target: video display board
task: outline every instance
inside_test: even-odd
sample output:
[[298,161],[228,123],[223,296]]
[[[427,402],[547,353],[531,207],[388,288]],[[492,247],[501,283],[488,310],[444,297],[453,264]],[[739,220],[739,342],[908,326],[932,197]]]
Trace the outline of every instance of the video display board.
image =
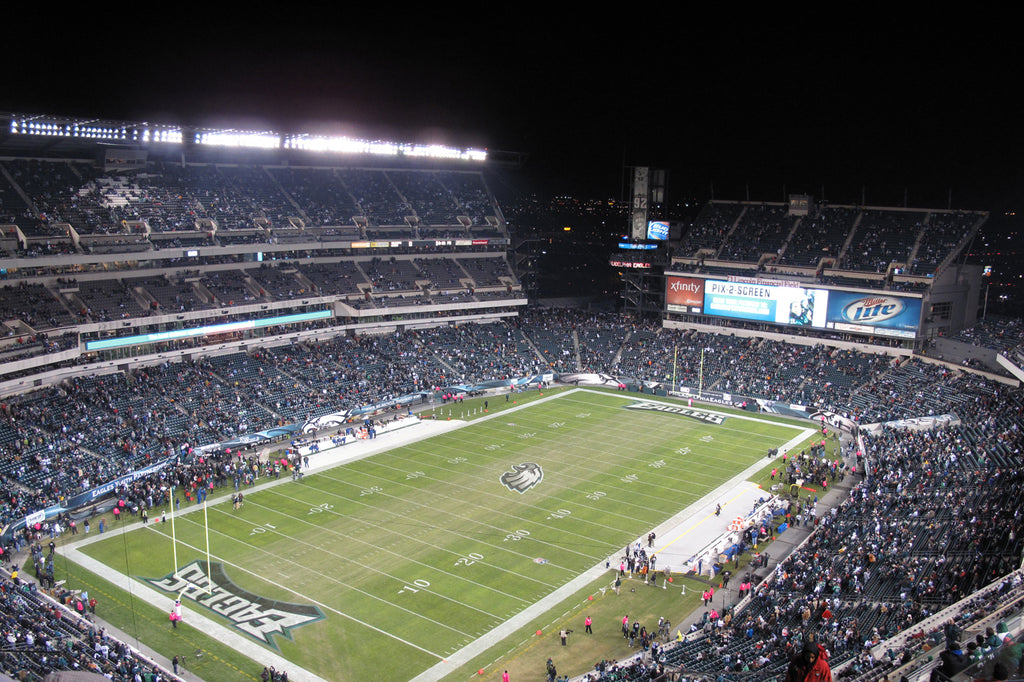
[[922,308],[922,299],[884,294],[867,294],[863,292],[831,291],[830,295],[826,328],[842,331],[906,338],[914,338],[919,328]]
[[789,286],[781,286],[730,281],[706,280],[704,291],[704,313],[725,317],[782,324],[824,328],[827,311],[828,291]]
[[663,241],[669,239],[670,229],[670,223],[667,221],[648,221],[647,228],[646,239]]
[[798,284],[746,278],[714,279],[668,275],[666,279],[666,311],[688,313],[790,326],[800,326],[890,337],[914,338],[919,328],[922,306],[919,298],[861,291],[851,291],[802,286]]

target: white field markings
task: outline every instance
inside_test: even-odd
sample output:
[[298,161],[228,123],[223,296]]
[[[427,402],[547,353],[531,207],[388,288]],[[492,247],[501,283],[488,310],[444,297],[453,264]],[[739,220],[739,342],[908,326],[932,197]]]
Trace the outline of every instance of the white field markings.
[[[771,424],[777,424],[777,422],[770,422],[766,420],[760,420],[743,416],[742,418],[751,420],[752,421],[759,421]],[[399,473],[403,472],[401,471],[406,471],[406,469],[400,469],[396,467],[392,468]],[[526,522],[532,522],[537,523],[537,521],[532,521],[529,519],[520,519],[521,521]],[[475,491],[475,489],[469,489],[468,493],[469,492],[472,493],[479,494],[479,491]],[[376,461],[375,465],[383,466],[383,465],[380,461]],[[673,502],[678,502],[678,498],[674,498]],[[673,491],[674,495],[678,495],[678,492]],[[563,397],[564,394],[560,395],[555,397]],[[635,490],[634,488],[633,494],[635,495]],[[535,402],[530,404],[536,404],[536,400]],[[591,403],[587,403],[589,407]],[[538,426],[542,425],[543,424],[539,423]],[[505,497],[500,499],[505,500]],[[722,478],[718,478],[719,481]],[[628,517],[631,519],[632,521],[632,517]],[[418,488],[414,488],[412,489],[416,489]],[[792,425],[791,428],[793,428]],[[427,477],[430,478],[432,477]]]
[[[539,616],[548,611],[566,597],[606,574],[603,558],[599,563],[581,574],[557,590],[539,600],[523,611],[510,618],[490,632],[458,651],[451,653],[446,661],[436,664],[415,678],[411,682],[437,682],[461,666],[520,631]],[[700,513],[734,487],[745,483],[765,466],[762,460],[758,460],[673,516],[654,529],[660,536],[664,536],[689,519]],[[779,449],[791,449],[815,433],[816,429],[795,427],[800,431],[790,440]],[[586,389],[575,389],[570,394]]]
[[[688,446],[693,453],[718,464],[700,464],[687,460],[687,481],[692,481],[698,467],[715,472],[707,475],[715,482],[722,480],[723,474],[729,474],[735,471],[736,466],[760,459],[761,455],[751,444],[752,440],[750,434],[740,428],[731,428],[727,426],[731,420],[727,420],[725,424],[713,426],[708,433],[713,435],[714,441],[704,444],[700,443],[699,437],[692,433],[690,437],[699,441]],[[800,435],[789,441],[787,445],[801,441],[815,431],[790,423],[773,421],[745,415],[735,415],[707,410],[711,414],[720,414],[735,419],[766,424],[790,430],[797,430]],[[677,432],[680,418],[685,421],[687,417],[678,417],[675,425],[669,418],[658,432]],[[645,442],[641,433],[638,435],[634,451],[643,451]],[[767,444],[774,444],[779,436],[766,436]],[[732,437],[740,433],[739,443]],[[672,405],[651,400],[646,402]],[[731,438],[723,438],[722,434],[728,434]],[[638,463],[645,463],[647,459],[641,459]],[[657,415],[669,417],[673,415]],[[736,453],[734,457],[728,455]]]
[[[637,492],[635,488],[631,490],[623,489],[627,494],[628,499],[623,501],[628,503],[628,501],[636,499]],[[673,497],[672,502],[678,503],[678,491],[665,487],[669,492],[673,493]],[[533,523],[535,526],[538,525],[538,521],[527,519],[520,519],[520,523]],[[399,473],[407,472],[407,468],[390,467]],[[476,496],[480,495],[480,491],[475,489],[467,489],[467,491],[472,493]],[[382,460],[374,460],[374,466],[385,466]],[[634,521],[634,517],[630,516],[627,509],[627,513],[622,516],[630,521]],[[563,537],[568,531],[562,528],[561,536]],[[597,555],[589,554],[588,553],[587,558],[593,558]],[[564,544],[559,544],[559,547],[564,550],[566,548]],[[716,482],[721,480],[721,477],[716,477]],[[592,542],[592,539],[588,535],[587,540]],[[540,523],[539,525],[546,527],[546,524]],[[617,508],[622,509],[621,505],[617,505]],[[430,477],[425,477],[432,480],[437,480]],[[775,422],[767,422],[765,423],[775,424]],[[393,483],[392,479],[387,479],[388,481]],[[696,497],[697,493],[693,493],[693,496]],[[508,498],[502,497],[501,500],[504,500]],[[417,489],[410,486],[408,486],[413,489]],[[758,421],[766,421],[764,420],[755,420]],[[600,554],[603,555],[605,551]],[[532,538],[536,540],[538,538]]]
[[[619,545],[619,538],[616,538],[614,542],[602,543],[600,548],[601,552],[592,552],[585,555],[586,559],[593,560],[599,556],[604,556],[610,547]],[[351,502],[365,506],[370,506],[361,501],[327,492],[320,488],[316,488],[317,493],[331,495],[332,499],[340,499],[347,502]],[[411,502],[408,495],[397,496],[384,493],[382,489],[374,494],[411,504]],[[539,521],[527,519],[520,519],[520,526],[530,524],[530,528],[535,530],[538,525],[542,526],[549,530],[549,525]],[[318,479],[323,479],[334,480],[347,485],[357,488],[363,488],[365,487],[347,480],[339,479],[329,476],[326,477],[318,476]],[[622,530],[619,534],[631,537],[636,531],[635,524],[636,519],[635,516],[627,517],[634,524],[628,529]],[[564,539],[567,534],[566,529],[555,528],[555,530],[563,541],[557,545],[561,551],[565,549]],[[468,537],[460,533],[459,535],[476,543],[482,543],[489,547],[494,547],[494,545],[476,536]],[[391,533],[395,532],[390,524],[377,524],[382,533]],[[498,550],[508,551],[520,557],[529,558],[517,552],[511,552],[503,547],[497,547]],[[434,505],[417,505],[421,507],[425,507],[431,511],[434,511]],[[593,544],[593,536],[587,534],[586,538],[589,544]],[[503,529],[492,526],[492,528],[496,529],[501,532],[506,532],[507,529]],[[607,535],[608,528],[607,523],[602,528]],[[537,540],[536,536],[530,536],[529,539]],[[393,479],[386,479],[389,483],[393,483]],[[383,510],[394,515],[395,513],[388,510]],[[605,508],[605,515],[610,514]],[[460,502],[463,498],[455,498]],[[516,577],[522,577],[518,572]],[[565,570],[569,570],[559,566],[555,565]],[[366,525],[372,525],[369,521]],[[434,529],[438,526],[430,526]],[[399,473],[406,470],[402,469]],[[419,490],[414,487],[413,490]],[[476,492],[471,489],[470,492]],[[474,524],[477,521],[473,519]],[[378,508],[369,507],[375,509],[380,509]],[[279,494],[275,490],[275,494]],[[492,511],[493,509],[487,508]]]
[[[265,555],[277,562],[284,562],[300,570],[306,575],[312,574],[319,580],[350,589],[376,602],[381,602],[391,608],[399,610],[414,618],[470,639],[475,635],[428,617],[423,614],[349,584],[331,575],[318,571],[254,545],[235,536],[210,528],[211,533]],[[298,591],[274,581],[273,586],[293,595],[301,601],[310,602],[322,609],[364,626],[439,659],[444,659],[443,655],[431,651],[366,621],[313,598],[307,593]],[[263,582],[271,584],[264,575],[233,562],[227,561],[223,556],[213,555],[212,558],[232,568],[256,578]],[[199,553],[205,555],[205,549],[179,539],[178,543]],[[200,523],[189,520],[191,524],[200,527]],[[157,529],[157,532],[169,538],[162,530]],[[402,580],[403,585],[410,582]]]
[[[440,574],[459,583],[466,583],[509,599],[522,602],[529,601],[521,597],[508,593],[441,568],[410,558],[408,553],[395,552],[382,547],[382,541],[370,542],[332,528],[266,505],[254,504],[255,507],[286,518],[289,522],[296,522],[327,534],[336,538],[350,541],[374,550],[377,554],[382,552],[424,569],[432,574]],[[360,565],[360,569],[393,579],[404,584],[410,582],[392,574],[370,566]],[[437,544],[421,542],[419,544],[453,555],[459,559],[462,555]],[[329,509],[316,514],[317,518],[332,516],[342,520],[344,515]],[[330,550],[325,553],[348,564],[359,564]],[[423,589],[422,592],[434,594],[440,598],[453,601],[461,605],[467,605],[430,589]],[[225,510],[216,510],[220,515],[248,523],[250,519],[241,519]],[[324,552],[321,546],[296,539],[295,543],[309,547],[316,547],[320,552]],[[307,503],[281,493],[274,493],[280,496],[303,504]],[[272,533],[292,540],[293,536],[283,534],[275,528]],[[498,616],[479,609],[475,609],[489,616]],[[409,536],[402,536],[410,540]]]
[[[279,669],[287,669],[290,677],[298,682],[328,682],[322,678],[272,650],[256,643],[249,638],[234,631],[200,612],[189,611],[185,622],[262,665],[273,665]],[[168,612],[174,605],[174,598],[160,592],[148,584],[132,578],[81,552],[80,547],[107,539],[106,535],[95,534],[90,538],[84,538],[73,545],[65,545],[61,550],[67,558],[86,569],[102,577],[123,590],[130,592],[147,603]],[[126,529],[121,532],[133,532],[147,528],[154,529],[156,524],[143,525],[139,522],[135,528]]]
[[[268,535],[275,535],[287,540],[290,544],[312,548],[334,560],[349,564],[357,563],[324,546],[328,543],[315,544],[304,541],[293,535],[283,533],[274,528]],[[416,591],[432,595],[443,602],[450,603],[493,619],[498,619],[502,616],[490,612],[432,589],[416,584]],[[403,586],[413,585],[416,581],[401,578],[391,573],[364,565],[359,567],[364,574],[370,573],[390,579]],[[434,567],[402,557],[410,563],[426,568],[432,577],[437,572],[457,581],[473,584],[483,588],[486,586],[465,579]],[[261,509],[286,517],[293,521],[304,523],[321,531],[330,532],[320,526],[268,507],[260,506]],[[243,524],[251,527],[252,523],[245,519],[240,519],[222,509],[216,512],[232,520],[246,522]],[[215,531],[226,537],[232,537],[241,544],[248,547],[256,546],[226,532]],[[522,602],[526,600],[489,588],[501,595]],[[347,583],[339,580],[333,580],[334,584],[350,587]],[[322,577],[318,571],[308,571],[315,574],[317,582]],[[364,590],[357,590],[364,595],[371,594]],[[454,628],[450,628],[458,633],[469,635]],[[391,602],[385,596],[379,598]],[[261,548],[257,548],[262,552],[269,553]],[[295,563],[299,566],[306,566],[306,564]],[[332,569],[338,566],[334,563]]]
[[[684,438],[688,432],[711,428],[716,436],[716,444],[709,447],[719,451],[714,458],[723,463],[714,468],[713,478],[718,479],[722,472],[728,473],[735,470],[735,465],[753,456],[756,450],[751,444],[750,434],[740,427],[729,426],[739,420],[769,424],[775,429],[799,429],[800,427],[788,423],[771,421],[744,415],[736,415],[706,410],[713,414],[724,414],[729,417],[724,424],[711,426],[692,421],[692,428],[686,428],[688,418],[674,415],[655,415],[665,419],[666,427],[662,429],[650,429],[650,439],[642,429],[629,430],[629,425],[616,420],[615,425],[607,431],[611,435],[621,434],[629,439],[630,447],[627,452],[643,451],[646,447],[665,447],[664,436],[658,435],[667,431]],[[543,429],[548,433],[540,433],[532,440],[539,441],[542,445],[557,444],[563,437],[570,442],[583,440],[590,448],[595,439],[600,446],[602,441],[589,434],[558,433],[557,429],[546,429],[550,416],[534,419],[529,412],[515,426],[524,429]],[[567,393],[561,400],[582,405],[580,409],[596,408],[615,411],[623,407],[604,403],[592,403],[579,400]],[[474,449],[479,447],[477,442],[466,440],[467,448]],[[628,460],[628,454],[620,451],[616,453],[619,460]],[[618,398],[623,403],[636,401]],[[765,436],[774,442],[777,436]],[[450,434],[451,439],[462,437]],[[733,460],[730,454],[735,454],[737,459]],[[622,420],[628,418],[623,413]]]
[[[566,473],[577,465],[567,464],[567,468],[559,472],[561,480],[570,482],[578,486],[558,494],[549,496],[535,504],[517,500],[519,509],[536,511],[546,518],[529,518],[518,515],[514,516],[523,524],[529,523],[546,527],[554,514],[557,519],[569,516],[561,512],[569,505],[577,509],[597,512],[603,515],[602,521],[587,519],[581,515],[573,517],[572,522],[592,527],[603,533],[614,532],[632,533],[635,526],[637,510],[650,511],[650,499],[664,503],[664,498],[647,493],[640,493],[635,486],[631,489],[623,488],[626,493],[621,499],[609,498],[616,501],[615,511],[610,511],[606,507],[599,507],[587,502],[595,493],[582,491],[579,487],[594,482],[592,477],[582,478]],[[446,481],[449,486],[462,488],[476,499],[491,499],[500,504],[507,504],[510,498],[498,486],[494,475],[487,477],[472,477],[483,486],[492,485],[498,493],[476,487],[459,485]],[[678,502],[679,490],[673,483],[682,481],[666,480],[663,476],[660,483],[651,485],[664,491],[672,502]],[[585,544],[592,544],[593,534],[587,532],[581,533],[560,528],[559,533],[562,538],[573,536],[584,539]],[[623,477],[622,473],[606,472],[602,475],[617,480]],[[436,465],[421,463],[416,466],[441,468]],[[624,522],[622,528],[617,525],[618,521]],[[440,480],[433,477],[424,477],[430,480]],[[520,459],[537,459],[532,457],[524,457]],[[608,456],[612,457],[615,453],[610,451]],[[487,465],[476,465],[481,469]],[[638,499],[646,495],[648,499]],[[721,481],[719,476],[714,482]],[[494,507],[487,507],[490,512]]]
[[[504,554],[531,561],[535,559],[534,555],[517,552],[508,546],[499,545],[483,540],[481,536],[470,536],[446,526],[426,522],[422,518],[413,523],[397,511],[382,508],[329,491],[321,487],[311,488],[306,486],[305,491],[328,497],[333,500],[361,506],[375,513],[389,514],[396,522],[410,524],[413,528],[435,530],[449,537],[457,537],[475,545],[482,545],[489,549]],[[399,538],[403,541],[416,543],[451,554],[458,560],[464,557],[464,553],[427,542],[394,529],[394,522],[386,520],[382,522],[368,519],[358,519],[362,527],[357,529],[363,532],[375,531]],[[508,573],[514,573],[516,578],[548,588],[555,587],[550,583],[525,576],[520,573],[508,570],[496,564],[477,559],[475,563]],[[373,495],[397,502],[409,503],[408,498],[384,494],[382,490]],[[382,540],[370,543],[342,534],[346,537],[376,550],[380,549]],[[348,522],[353,520],[342,512],[327,510]],[[274,495],[278,495],[305,504],[311,503],[274,491]],[[571,568],[548,562],[551,567],[571,572]],[[327,478],[332,481],[345,482],[334,478]],[[398,556],[406,556],[405,552]]]
[[[487,472],[489,475],[459,474],[468,479],[477,481],[480,485],[494,487],[497,493],[485,488],[460,486],[479,499],[484,496],[501,504],[507,504],[510,499],[516,502],[519,509],[535,511],[540,514],[547,515],[544,519],[520,518],[522,522],[545,525],[543,521],[550,520],[554,514],[558,519],[566,516],[562,511],[568,505],[575,505],[577,509],[599,511],[607,515],[600,522],[580,516],[573,517],[572,521],[577,524],[591,526],[602,531],[630,532],[635,521],[635,514],[630,514],[628,509],[608,515],[607,511],[586,503],[587,493],[571,488],[561,493],[548,495],[536,503],[527,502],[527,498],[517,499],[503,488],[499,489],[495,471],[499,468],[506,471],[512,462],[538,459],[530,453],[506,451],[502,456],[486,455],[480,452],[468,454],[465,463],[476,470]],[[419,456],[445,458],[430,451],[413,448],[412,452]],[[432,467],[444,473],[444,465],[422,462],[417,466]],[[590,533],[570,533],[562,528],[563,534],[593,539]],[[486,463],[473,462],[470,457],[486,459]],[[614,524],[621,519],[629,527],[620,527]],[[569,477],[562,480],[582,481],[577,477]],[[645,505],[636,505],[645,509]]]
[[[455,531],[448,527],[426,522],[422,518],[411,524],[400,512],[373,506],[360,500],[355,499],[321,488],[304,488],[305,491],[329,497],[333,500],[361,506],[376,513],[386,513],[399,522],[406,523],[416,528],[441,532],[450,537],[454,536],[500,553],[531,561],[536,557],[515,551],[508,546],[494,544],[475,535],[468,535]],[[358,522],[364,527],[356,529],[363,533],[377,532],[376,538],[382,538],[381,532],[400,538],[404,541],[416,543],[450,554],[457,560],[463,558],[464,554],[436,544],[423,542],[420,538],[395,530],[394,524],[386,521],[380,522],[363,519]],[[556,585],[505,569],[494,563],[476,560],[481,565],[506,573],[514,573],[517,578],[551,589]],[[364,545],[375,551],[380,550],[384,539],[368,542],[349,534],[335,531],[339,535]],[[304,504],[315,504],[274,490],[273,494]],[[345,513],[331,509],[324,511],[341,519],[352,521]],[[407,502],[407,498],[382,494],[390,500]],[[567,571],[571,569],[549,563],[552,567]],[[407,557],[408,552],[392,553],[402,557]],[[256,504],[261,508],[274,509]],[[338,479],[329,478],[332,482]]]
[[[641,467],[632,471],[644,471],[651,461],[650,457],[633,457],[633,453],[649,450],[667,450],[666,437],[634,438],[626,434],[600,438],[591,433],[587,435],[558,437],[542,441],[538,438],[532,443],[508,447],[500,457],[474,453],[495,463],[505,461],[518,455],[519,459],[535,459],[534,453],[528,450],[540,451],[556,449],[561,450],[572,444],[580,450],[560,473],[564,481],[567,476],[578,482],[592,481],[592,477],[570,477],[572,469],[590,471],[608,468],[610,462],[614,462],[614,467],[620,470],[630,466]],[[706,464],[697,463],[691,458],[686,461],[686,477],[674,478],[669,467],[659,473],[658,480],[662,483],[651,486],[649,495],[659,488],[674,498],[678,492],[677,482],[688,486],[703,480],[707,485],[716,484],[726,475],[752,458],[753,449],[747,445],[717,440],[713,449],[735,452],[745,448],[751,455],[733,457],[707,452],[712,446],[700,447],[699,435],[690,434],[691,445],[687,446],[688,451],[707,460]],[[657,433],[669,434],[668,438],[682,438],[682,433],[666,427]],[[609,469],[602,474],[618,478],[623,475]],[[642,507],[646,506],[644,501],[634,498],[632,504]],[[679,454],[679,447],[673,447],[673,454]],[[431,453],[413,448],[413,452]],[[589,456],[582,452],[592,452]]]
[[[563,450],[571,445],[580,451],[573,455],[571,463],[582,467],[592,464],[607,466],[610,460],[620,467],[646,465],[651,459],[632,455],[647,449],[677,452],[678,444],[669,444],[670,438],[684,443],[686,438],[692,438],[690,450],[698,452],[698,435],[680,433],[678,429],[665,429],[658,431],[645,438],[639,434],[621,433],[621,429],[599,432],[591,430],[584,433],[552,432],[550,438],[538,437],[524,440],[514,435],[521,442],[480,444],[479,439],[461,439],[453,434],[452,439],[464,445],[464,463],[478,471],[489,472],[482,480],[493,480],[493,465],[534,457],[538,451]],[[432,465],[443,467],[444,462],[450,462],[454,455],[428,450],[413,444],[404,446],[401,452],[393,455],[400,458],[405,451],[441,460],[441,464]],[[711,466],[715,473],[688,472],[685,481],[692,482],[695,473],[717,483],[724,473],[735,470],[735,465],[727,466],[723,464]],[[734,452],[749,446],[727,443],[727,447]],[[547,429],[548,425],[539,422],[536,426],[523,428]],[[470,454],[486,463],[468,459]],[[742,458],[743,463],[751,458],[752,454]],[[728,458],[715,457],[721,463]],[[671,483],[671,475],[664,478]]]
[[[719,439],[715,448],[736,451],[743,449],[752,453],[734,460],[717,453],[705,454],[697,448],[697,443],[691,449],[695,453],[720,463],[716,465],[704,465],[705,469],[712,469],[714,473],[701,474],[695,470],[699,465],[690,460],[686,462],[686,477],[682,479],[673,478],[664,469],[658,472],[657,480],[663,484],[650,484],[643,493],[636,490],[628,491],[627,499],[618,501],[623,504],[639,506],[646,509],[652,501],[663,502],[678,502],[679,489],[673,483],[684,483],[689,487],[694,481],[695,476],[701,475],[707,478],[705,487],[719,483],[726,473],[733,472],[737,465],[745,464],[751,459],[753,451],[749,444],[750,435],[738,429],[729,429],[717,425],[713,427]],[[601,457],[573,457],[577,464],[582,467],[591,461],[606,466],[609,460],[615,459],[619,468],[628,466],[630,460],[646,465],[650,459],[631,458],[624,455],[623,450],[618,449],[610,442],[610,438],[595,438],[596,442],[604,444]],[[721,439],[721,433],[743,434],[745,443],[726,442]],[[552,417],[547,416],[543,419],[522,428],[546,429],[547,423]],[[637,444],[636,439],[631,439],[627,450],[631,452],[642,451],[644,448],[642,443]],[[670,497],[669,501],[655,495],[651,491],[662,489]],[[668,428],[673,422],[665,421],[666,426],[660,432],[677,433],[676,429]],[[757,421],[776,426],[780,426],[776,422],[740,416],[753,421]],[[491,456],[491,460],[500,461],[508,458],[510,453],[506,452],[499,457]],[[560,435],[554,432],[552,446],[567,442],[559,441]],[[664,447],[664,443],[661,439],[658,443],[651,443],[651,447]],[[610,471],[604,475],[619,478],[620,474]],[[479,442],[472,442],[471,447],[479,451]],[[518,446],[520,451],[530,448],[530,444]],[[628,514],[628,509],[624,508],[626,512],[624,519],[631,520],[633,517]],[[780,425],[788,429],[799,428],[787,424]],[[589,440],[584,444],[591,449],[593,440]],[[414,452],[429,454],[422,450],[413,447]],[[523,457],[530,458],[532,453],[522,452]],[[560,474],[564,478],[569,475],[564,469]],[[582,441],[587,437],[579,435],[576,439]],[[533,439],[535,443],[532,447],[537,448],[536,442],[540,439]],[[478,452],[484,459],[488,456]],[[648,496],[647,500],[641,499],[644,495]],[[585,479],[574,478],[578,482]],[[590,476],[584,481],[591,481]],[[699,492],[692,492],[695,497]],[[678,429],[678,420],[675,424]],[[594,438],[591,433],[590,438]]]
[[[593,451],[595,442],[603,447],[599,452],[600,456],[588,457],[574,456],[575,461],[607,463],[608,459],[615,459],[624,466],[632,462],[644,465],[650,460],[630,457],[627,452],[643,451],[645,442],[640,434],[623,435],[628,441],[629,448],[619,448],[620,440],[613,440],[613,435],[623,430],[617,427],[609,432],[609,437],[599,438],[592,434],[571,436],[567,432],[557,433],[555,429],[546,429],[547,422],[553,417],[549,416],[522,427],[549,431],[551,437],[545,441],[540,433],[529,443],[504,447],[508,444],[490,444],[483,449],[505,450],[489,457],[491,461],[499,462],[519,454],[523,457],[533,456],[527,450],[569,443],[581,443]],[[724,445],[727,450],[733,452],[744,450],[751,453],[736,460],[717,454],[709,459],[721,462],[717,465],[704,465],[715,473],[701,474],[692,470],[693,463],[688,464],[691,468],[685,480],[690,483],[695,475],[704,475],[713,483],[720,481],[723,474],[734,471],[737,464],[746,463],[752,456],[754,451],[749,444],[751,436],[739,430],[716,426],[719,441],[715,449],[721,449]],[[463,439],[467,451],[471,450],[482,458],[489,458],[481,450],[479,440]],[[402,452],[408,448],[413,452],[450,460],[451,456],[446,454],[435,454],[417,447],[406,446]],[[721,433],[743,433],[743,442],[721,440]],[[652,438],[650,444],[651,448],[665,448],[664,436],[658,436],[656,440]],[[679,421],[674,429],[664,428],[659,433],[670,432],[674,436],[678,434]],[[448,434],[452,440],[460,437]],[[479,470],[483,465],[475,464]],[[664,478],[670,482],[671,476]],[[674,488],[668,491],[675,494]]]
[[[517,524],[538,523],[536,519],[527,518],[507,511],[499,511],[493,506],[478,503],[477,500],[492,500],[500,504],[508,504],[510,500],[508,496],[483,490],[477,486],[468,486],[455,483],[448,479],[424,475],[411,480],[425,480],[435,483],[444,483],[447,487],[456,491],[462,491],[462,495],[453,495],[430,492],[435,504],[423,504],[413,501],[409,495],[396,496],[381,492],[376,494],[388,496],[428,509],[436,508],[436,501],[449,500],[458,506],[469,506],[491,517],[498,516],[511,519]],[[395,485],[413,492],[423,492],[422,488],[366,471],[360,471],[359,475],[385,482],[390,485]],[[509,529],[482,521],[478,518],[459,516],[465,520],[507,534]],[[374,466],[393,471],[400,474],[408,471],[408,469],[391,466],[375,461]],[[592,535],[565,531],[564,535],[571,535],[586,543],[592,542]],[[550,512],[536,505],[522,504],[513,499],[519,509],[536,509],[544,513]],[[590,554],[566,550],[590,559]],[[564,545],[556,545],[544,543],[565,549]],[[341,479],[334,479],[342,483],[347,482]],[[491,481],[497,489],[497,482]],[[430,464],[422,467],[429,468]]]
[[[393,495],[382,490],[374,494],[412,505],[425,511],[436,512],[439,507],[444,506],[449,516],[506,535],[515,531],[510,531],[508,526],[501,527],[477,517],[455,514],[449,506],[468,506],[474,508],[487,517],[494,517],[497,511],[493,508],[472,502],[463,497],[441,494],[431,493],[432,504],[418,502],[408,495]],[[359,475],[371,479],[412,492],[423,492],[421,489],[393,479],[360,470]],[[556,543],[530,538],[537,542],[555,550],[572,553],[584,558],[592,558],[590,554],[569,549]],[[536,522],[503,512],[500,516],[515,519],[517,525]],[[461,486],[469,495],[478,496],[482,492],[477,488]],[[418,478],[438,482],[442,482],[454,488],[450,482],[442,479],[426,476]],[[354,486],[358,485],[340,478],[328,477],[340,483]],[[377,465],[402,473],[407,470],[383,465]],[[577,535],[582,540],[593,542],[590,536]],[[451,502],[446,506],[440,504],[441,500]]]
[[[647,447],[665,447],[663,433],[677,434],[683,442],[699,438],[699,433],[715,434],[713,444],[706,444],[704,449],[716,450],[716,458],[723,462],[720,471],[732,472],[739,461],[760,455],[757,448],[751,443],[751,433],[740,426],[734,426],[738,420],[763,423],[771,426],[774,431],[800,429],[796,426],[737,415],[729,415],[724,424],[716,425],[706,425],[684,416],[667,414],[657,414],[643,422],[649,429],[630,429],[629,424],[621,424],[613,433],[620,432],[629,437],[630,450],[643,452]],[[659,423],[658,419],[663,419],[664,426],[660,428],[649,427]],[[779,436],[764,436],[774,441]],[[572,396],[565,399],[572,401]]]

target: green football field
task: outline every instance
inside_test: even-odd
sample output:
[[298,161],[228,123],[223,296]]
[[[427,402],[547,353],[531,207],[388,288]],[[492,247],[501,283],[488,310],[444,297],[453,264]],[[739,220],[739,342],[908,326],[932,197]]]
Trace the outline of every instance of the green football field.
[[[452,431],[344,465],[250,493],[238,511],[225,499],[200,511],[177,515],[172,523],[153,524],[82,546],[82,553],[172,599],[184,592],[184,607],[222,625],[226,631],[326,680],[410,680],[485,636],[495,637],[502,624],[608,557],[748,467],[765,459],[766,450],[804,436],[808,425],[712,408],[694,408],[634,394],[572,389],[512,410],[499,397],[491,414]],[[674,412],[637,408],[672,404]]]

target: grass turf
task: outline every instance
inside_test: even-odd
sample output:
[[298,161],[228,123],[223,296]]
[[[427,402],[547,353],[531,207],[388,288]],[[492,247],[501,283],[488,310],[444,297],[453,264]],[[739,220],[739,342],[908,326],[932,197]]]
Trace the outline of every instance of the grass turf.
[[[271,599],[316,605],[325,618],[271,639],[283,656],[327,679],[408,679],[451,655],[640,536],[799,433],[806,425],[725,410],[700,408],[695,415],[716,412],[727,416],[718,424],[685,415],[625,409],[648,397],[615,392],[563,391],[554,400],[514,406],[494,397],[486,416],[479,409],[483,401],[448,408],[488,417],[467,427],[247,496],[241,511],[225,503],[209,507],[209,550],[237,588]],[[138,577],[159,578],[173,571],[174,558],[168,523],[89,545],[84,551],[117,571]],[[177,517],[178,566],[205,558],[206,532],[201,513]],[[544,477],[520,494],[500,482],[518,464],[537,463]],[[508,651],[514,640],[495,645],[495,650]],[[540,629],[555,620],[544,615]]]

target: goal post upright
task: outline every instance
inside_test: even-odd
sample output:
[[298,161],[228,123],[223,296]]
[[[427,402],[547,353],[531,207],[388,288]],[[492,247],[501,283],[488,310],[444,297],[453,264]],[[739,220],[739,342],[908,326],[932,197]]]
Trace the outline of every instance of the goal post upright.
[[212,579],[210,575],[211,571],[211,559],[209,533],[209,524],[207,510],[207,500],[204,495],[203,505],[204,525],[206,548],[206,570],[207,578],[206,591],[208,595],[212,595]]
[[175,578],[180,578],[179,573],[179,567],[177,555],[177,546],[175,524],[175,494],[176,486],[171,486],[170,491],[171,495],[169,500],[171,528],[173,559],[173,574]]

